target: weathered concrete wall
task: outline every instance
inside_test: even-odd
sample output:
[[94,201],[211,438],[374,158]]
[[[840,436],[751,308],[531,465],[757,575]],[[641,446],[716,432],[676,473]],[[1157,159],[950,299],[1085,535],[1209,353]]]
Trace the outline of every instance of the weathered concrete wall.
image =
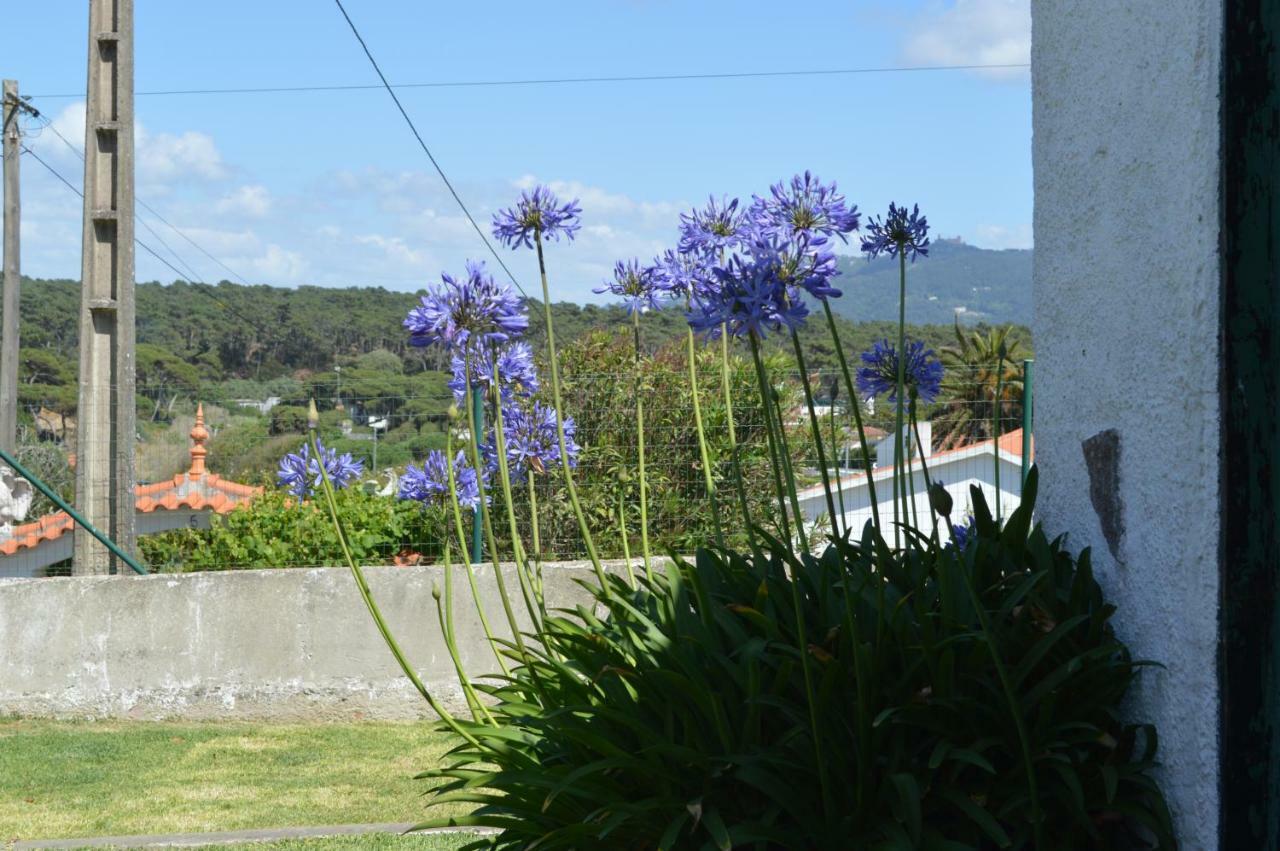
[[[88,718],[406,718],[431,714],[400,672],[375,627],[346,567],[119,577],[82,577],[0,581],[0,714]],[[452,664],[441,636],[431,587],[444,581],[439,567],[376,567],[365,569],[371,589],[394,634],[428,686],[453,707],[461,705]],[[455,567],[455,625],[464,666],[474,676],[496,671],[461,567]],[[547,606],[570,607],[590,599],[575,580],[595,580],[589,562],[545,565]],[[490,565],[474,568],[489,622],[500,636],[508,633]],[[518,611],[522,610],[514,568],[504,566],[504,578]]]
[[[1161,777],[1185,849],[1216,848],[1218,805],[1216,642],[1218,553],[1219,97],[1221,1],[1165,2],[1158,0],[1036,0],[1033,5],[1033,82],[1035,197],[1035,339],[1037,354],[1036,438],[1042,485],[1039,512],[1050,533],[1069,532],[1072,548],[1092,547],[1102,581],[1119,609],[1116,628],[1138,657],[1155,659],[1167,667],[1144,673],[1131,706],[1132,715],[1159,725]],[[1112,429],[1116,434],[1092,442],[1092,476],[1082,444]]]

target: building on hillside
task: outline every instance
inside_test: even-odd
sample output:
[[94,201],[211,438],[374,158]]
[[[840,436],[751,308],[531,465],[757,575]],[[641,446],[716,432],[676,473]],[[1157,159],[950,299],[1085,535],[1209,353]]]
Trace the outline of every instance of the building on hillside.
[[[199,405],[192,430],[191,465],[188,471],[157,483],[135,486],[137,528],[139,536],[184,528],[209,528],[211,514],[224,514],[259,495],[263,489],[229,481],[207,471],[205,465],[208,452],[205,443],[210,435],[204,424],[203,408]],[[48,568],[72,557],[74,520],[65,512],[60,511],[42,517],[35,521],[14,527],[0,527],[0,578],[29,578],[47,575]]]
[[[996,511],[996,447],[992,439],[940,452],[929,451],[920,464],[919,446],[912,446],[908,452],[910,476],[915,495],[915,506],[908,505],[921,528],[931,528],[930,511],[924,476],[924,466],[931,481],[943,483],[953,500],[952,522],[963,523],[973,510],[972,485],[979,488],[992,512]],[[893,460],[895,456],[893,435],[887,435],[872,447],[879,461],[869,481],[865,473],[842,471],[839,476],[839,488],[833,471],[831,484],[838,514],[843,514],[838,529],[853,528],[857,537],[867,522],[873,518],[870,482],[874,483],[876,502],[884,528],[889,529],[893,515]],[[1018,429],[1000,437],[999,445],[1000,508],[1006,518],[1020,504],[1022,481],[1023,431]],[[825,490],[820,484],[800,491],[797,496],[807,526],[829,525]],[[930,447],[931,428],[928,422],[919,423],[921,446]]]

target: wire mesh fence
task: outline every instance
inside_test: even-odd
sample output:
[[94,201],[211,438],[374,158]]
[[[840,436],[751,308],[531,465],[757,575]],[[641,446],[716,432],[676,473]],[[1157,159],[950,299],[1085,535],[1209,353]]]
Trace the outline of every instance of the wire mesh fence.
[[[451,444],[455,453],[468,447],[468,424],[444,374],[318,382],[296,381],[279,393],[247,395],[235,384],[212,389],[150,385],[137,387],[136,507],[141,557],[151,570],[166,571],[318,566],[341,564],[341,547],[319,502],[298,501],[276,485],[279,459],[304,445],[309,400],[315,398],[320,412],[319,436],[326,446],[360,461],[363,472],[338,498],[357,555],[365,564],[415,564],[441,560],[447,542],[454,561],[473,554],[473,512],[463,510],[461,535],[449,506],[427,506],[397,498],[406,467]],[[746,548],[744,512],[767,529],[781,529],[780,506],[758,379],[748,361],[733,363],[726,383],[717,358],[710,357],[697,370],[697,412],[686,361],[658,358],[640,370],[582,371],[572,361],[563,367],[563,404],[579,449],[573,473],[593,543],[602,557],[642,556],[645,539],[653,556],[690,551],[713,540]],[[819,370],[808,376],[821,443],[820,453],[800,376],[779,369],[772,373],[771,415],[782,424],[787,459],[806,530],[859,531],[877,512],[886,526],[894,519],[895,405],[883,397],[861,402],[868,458],[864,458],[842,373]],[[949,369],[936,402],[918,404],[905,447],[916,501],[907,505],[908,520],[930,527],[925,480],[943,481],[954,497],[954,523],[972,510],[970,486],[978,486],[993,511],[1012,512],[1021,493],[1024,448],[1022,364],[1009,364],[997,383],[995,369]],[[510,513],[497,475],[487,476],[487,511],[498,553],[509,560],[514,534],[530,557],[547,561],[585,558],[585,541],[568,502],[561,471],[552,464],[512,483]],[[65,397],[25,401],[18,458],[71,502],[75,496],[74,465],[86,439]],[[23,530],[53,510],[42,497],[34,502],[24,522],[0,531],[0,544],[12,541],[0,553],[0,564],[21,554],[30,565],[47,539],[34,540]],[[643,403],[647,524],[641,522],[637,403]],[[38,564],[37,575],[68,571],[63,561]],[[493,428],[492,404],[484,410],[484,434]],[[488,535],[481,534],[484,560],[492,556]],[[547,387],[537,398],[550,404]]]

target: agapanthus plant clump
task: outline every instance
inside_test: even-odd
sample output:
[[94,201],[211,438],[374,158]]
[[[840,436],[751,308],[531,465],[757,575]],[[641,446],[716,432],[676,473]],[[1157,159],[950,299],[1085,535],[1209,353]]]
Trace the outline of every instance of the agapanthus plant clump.
[[322,481],[321,467],[334,487],[340,489],[348,486],[363,474],[363,462],[346,453],[339,454],[335,449],[327,448],[317,439],[318,452],[313,452],[310,444],[303,444],[296,452],[287,454],[281,460],[277,474],[277,484],[299,499],[307,499],[321,487]]
[[[533,247],[539,259],[552,404],[521,391],[532,383],[526,371],[500,362],[524,330],[513,295],[471,273],[435,292],[405,322],[415,342],[442,346],[461,357],[457,379],[467,396],[466,454],[436,453],[405,479],[404,497],[450,505],[459,546],[465,548],[461,500],[484,507],[487,485],[501,495],[520,598],[507,591],[489,511],[479,511],[509,632],[500,636],[488,624],[470,564],[466,568],[476,608],[503,676],[483,685],[465,671],[453,627],[452,568],[447,555],[436,615],[466,700],[466,713],[456,717],[441,707],[389,633],[355,559],[346,553],[362,596],[399,665],[460,742],[426,777],[441,781],[435,802],[472,804],[472,812],[429,819],[420,826],[483,826],[498,830],[470,847],[577,849],[1081,848],[1173,847],[1169,813],[1152,775],[1156,738],[1149,726],[1122,722],[1117,708],[1142,667],[1116,638],[1087,553],[1074,556],[1032,524],[1037,473],[1028,476],[1022,505],[1001,525],[975,487],[969,524],[952,519],[952,498],[924,469],[928,522],[913,515],[915,476],[902,474],[907,404],[928,403],[938,394],[943,369],[931,351],[905,337],[906,260],[928,255],[928,226],[918,210],[892,205],[885,219],[872,219],[862,245],[869,257],[887,253],[900,263],[900,323],[896,346],[884,339],[863,357],[856,389],[827,302],[841,296],[832,244],[859,229],[859,214],[834,188],[806,172],[776,185],[746,211],[728,199],[682,217],[679,246],[650,266],[620,263],[612,291],[629,300],[637,360],[642,357],[640,317],[657,291],[685,300],[692,419],[717,536],[665,568],[620,577],[604,572],[574,485],[575,430],[562,405],[544,243],[577,230],[579,209],[539,186],[494,218],[494,236],[512,247]],[[798,333],[815,301],[824,306],[864,455],[868,452],[857,403],[865,395],[891,395],[897,410],[893,532],[877,515],[863,530],[839,529],[820,426]],[[750,349],[778,507],[774,517],[752,516],[740,489],[741,525],[749,531],[750,555],[724,547],[723,527],[734,519],[717,502],[699,399],[696,336],[719,342],[724,365],[730,345]],[[596,576],[590,605],[562,612],[547,606],[540,561],[532,570],[511,494],[516,483],[528,487],[535,562],[538,536],[535,476],[558,466]],[[792,341],[831,524],[827,535],[801,509],[786,412],[761,344],[779,333]],[[317,465],[337,528],[327,463]],[[642,387],[637,379],[637,440],[643,445]],[[645,526],[644,456],[641,448],[641,517]],[[726,364],[725,404],[734,447]],[[476,418],[477,406],[493,415],[486,426]]]

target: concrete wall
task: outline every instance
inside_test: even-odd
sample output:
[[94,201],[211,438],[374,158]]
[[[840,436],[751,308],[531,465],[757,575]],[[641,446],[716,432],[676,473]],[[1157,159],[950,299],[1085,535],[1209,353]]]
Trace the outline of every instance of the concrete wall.
[[[1033,4],[1033,70],[1035,207],[1034,330],[1037,359],[1036,437],[1042,478],[1041,518],[1050,533],[1068,532],[1074,549],[1092,546],[1101,579],[1119,610],[1115,625],[1137,656],[1156,660],[1168,667],[1144,673],[1130,708],[1132,716],[1158,724],[1162,780],[1185,849],[1216,848],[1218,803],[1216,642],[1218,573],[1219,92],[1221,0],[1037,0]],[[1103,437],[1094,446],[1093,493],[1082,442],[1113,429],[1119,452]]]
[[[347,568],[319,568],[119,577],[80,577],[0,581],[0,713],[77,718],[240,718],[293,719],[366,717],[396,719],[431,714],[397,667],[371,620]],[[429,687],[454,707],[462,706],[452,665],[440,635],[432,589],[444,576],[439,567],[366,568],[369,584],[393,632]],[[455,625],[465,667],[473,677],[497,671],[461,568],[455,566]],[[574,580],[595,580],[589,562],[545,565],[547,606],[568,608],[590,598]],[[501,635],[507,634],[491,566],[476,566],[477,580],[491,626]],[[503,576],[520,610],[515,570],[506,565]]]

